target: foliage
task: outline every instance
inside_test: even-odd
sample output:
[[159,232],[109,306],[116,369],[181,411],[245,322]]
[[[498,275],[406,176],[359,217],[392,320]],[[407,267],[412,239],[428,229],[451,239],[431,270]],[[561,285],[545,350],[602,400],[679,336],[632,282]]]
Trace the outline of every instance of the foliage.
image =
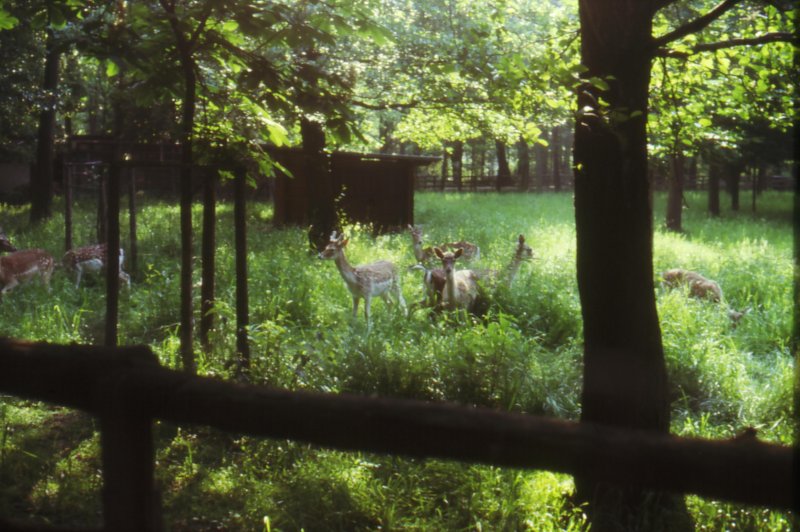
[[[482,247],[480,267],[503,269],[521,232],[534,249],[535,259],[522,267],[511,291],[497,290],[485,315],[466,323],[417,311],[406,319],[376,302],[370,332],[361,317],[351,320],[349,295],[334,266],[308,253],[302,228],[271,228],[271,207],[258,203],[249,204],[248,240],[253,382],[289,388],[438,400],[575,419],[580,413],[582,335],[574,265],[574,226],[569,195],[417,195],[416,217],[430,243],[468,238]],[[583,511],[571,504],[572,480],[562,475],[332,451],[297,443],[225,435],[209,429],[157,424],[157,473],[169,522],[176,528],[258,528],[267,516],[273,530],[363,530],[379,528],[585,530]],[[725,308],[659,287],[657,294],[670,380],[674,434],[725,439],[752,425],[762,438],[787,444],[793,438],[792,384],[795,367],[790,353],[792,290],[791,194],[768,193],[757,216],[725,211],[720,219],[705,218],[700,194],[687,194],[686,234],[655,232],[655,268],[689,267],[721,282],[728,305],[751,309],[736,328],[728,321]],[[23,517],[22,511],[66,525],[85,526],[95,521],[100,502],[96,428],[90,420],[61,409],[4,397],[0,405],[0,475],[15,482],[2,482],[0,505],[4,515]],[[178,299],[178,208],[146,196],[140,198],[139,263],[132,289],[121,296],[120,337],[124,344],[150,344],[165,365],[179,367],[177,331]],[[79,291],[64,272],[55,273],[51,294],[35,283],[17,288],[0,302],[0,334],[36,340],[97,343],[103,338],[103,281],[89,277]],[[235,322],[231,206],[223,203],[218,207],[218,295],[211,351],[199,354],[199,373],[231,378]],[[420,273],[403,269],[414,262],[408,233],[374,237],[370,227],[350,225],[348,257],[355,264],[387,257],[402,267],[404,296],[411,302],[422,298]],[[790,530],[786,515],[691,497],[688,501],[700,529],[723,529],[758,524],[767,530]],[[17,246],[60,250],[63,229],[57,219],[30,230],[25,207],[2,207],[4,227]],[[93,203],[80,203],[76,211],[77,240],[87,239],[95,215]],[[200,208],[192,213],[199,230]]]

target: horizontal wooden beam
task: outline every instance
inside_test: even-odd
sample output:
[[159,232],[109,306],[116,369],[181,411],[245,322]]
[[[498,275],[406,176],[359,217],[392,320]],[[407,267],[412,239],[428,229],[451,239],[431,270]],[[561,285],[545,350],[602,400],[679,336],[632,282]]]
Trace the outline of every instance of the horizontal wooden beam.
[[753,434],[725,441],[678,437],[449,404],[395,399],[287,391],[192,376],[160,367],[147,348],[123,348],[112,352],[98,347],[35,345],[0,340],[0,391],[106,414],[98,383],[106,390],[110,379],[115,380],[115,394],[127,397],[139,413],[172,422],[202,424],[226,431],[272,438],[297,440],[341,449],[458,460],[518,468],[541,469],[602,479],[612,483],[680,493],[692,493],[712,498],[788,510],[794,502],[793,448],[758,441]]

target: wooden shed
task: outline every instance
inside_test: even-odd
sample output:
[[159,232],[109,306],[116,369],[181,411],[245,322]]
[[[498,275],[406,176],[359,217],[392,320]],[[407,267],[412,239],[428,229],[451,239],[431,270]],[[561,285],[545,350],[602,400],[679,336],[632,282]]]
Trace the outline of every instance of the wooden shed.
[[[330,155],[331,178],[338,209],[345,213],[349,221],[373,224],[376,230],[383,231],[403,227],[414,222],[414,182],[416,168],[438,161],[440,157],[406,155],[366,154],[347,152],[335,152]],[[304,170],[304,155],[300,149],[271,150],[271,154],[292,173],[291,177],[279,173],[276,179],[274,195],[275,207],[274,220],[277,225],[290,224],[306,225],[308,217],[309,182]]]

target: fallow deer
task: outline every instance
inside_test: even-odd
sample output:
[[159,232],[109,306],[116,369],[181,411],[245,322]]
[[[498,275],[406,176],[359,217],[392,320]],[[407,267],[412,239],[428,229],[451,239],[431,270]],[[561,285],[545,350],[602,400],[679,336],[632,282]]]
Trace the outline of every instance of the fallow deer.
[[455,261],[465,252],[460,248],[453,251],[443,251],[436,246],[434,253],[442,262],[442,268],[445,272],[446,280],[445,288],[442,294],[442,302],[441,306],[447,309],[458,309],[473,310],[478,294],[479,288],[477,283],[478,277],[472,270],[455,270]]
[[8,237],[2,229],[0,229],[0,252],[12,252],[17,251],[17,248],[13,246],[11,242]]
[[436,268],[430,269],[421,263],[410,266],[408,270],[419,270],[424,272],[423,277],[423,288],[425,296],[422,300],[414,304],[413,307],[420,306],[435,307],[441,305],[442,295],[446,285],[446,276],[445,271],[441,268]]
[[39,275],[44,285],[50,290],[49,282],[54,268],[54,261],[51,255],[42,249],[27,249],[13,252],[8,255],[0,256],[0,283],[3,287],[0,294],[4,294],[10,291],[19,284]]
[[[408,225],[411,234],[414,253],[416,260],[425,265],[435,257],[434,248],[429,246],[423,248],[423,237],[422,228]],[[442,244],[439,248],[444,251],[451,250],[462,249],[462,260],[467,261],[478,260],[480,257],[480,250],[478,246],[472,243],[461,240],[461,241]]]
[[344,249],[350,241],[342,235],[337,238],[337,234],[335,230],[331,235],[329,243],[323,251],[317,256],[321,259],[333,259],[346,285],[352,296],[353,304],[353,316],[356,318],[360,299],[365,299],[365,317],[368,323],[370,318],[371,301],[373,297],[380,296],[388,306],[393,304],[390,293],[406,313],[406,303],[401,292],[400,281],[397,269],[394,264],[388,261],[379,261],[365,265],[355,266],[350,265],[345,255]]
[[507,287],[510,288],[519,271],[522,263],[533,259],[533,252],[530,246],[526,244],[524,235],[519,235],[516,245],[509,264],[503,270],[488,269],[479,269],[473,270],[481,283],[487,285],[492,288],[497,288],[501,283]]
[[662,273],[663,284],[669,288],[675,288],[682,285],[687,285],[691,296],[701,299],[707,299],[713,302],[718,303],[726,307],[728,316],[735,326],[749,310],[738,311],[732,308],[725,302],[721,288],[718,283],[703,276],[697,272],[681,269],[670,269]]
[[[107,244],[102,244],[90,245],[72,249],[66,252],[62,260],[63,265],[69,270],[74,270],[76,273],[76,288],[80,286],[81,279],[84,272],[97,273],[105,269],[108,257],[107,250]],[[130,277],[122,268],[124,260],[124,251],[120,247],[119,254],[119,279],[123,282],[130,288]]]

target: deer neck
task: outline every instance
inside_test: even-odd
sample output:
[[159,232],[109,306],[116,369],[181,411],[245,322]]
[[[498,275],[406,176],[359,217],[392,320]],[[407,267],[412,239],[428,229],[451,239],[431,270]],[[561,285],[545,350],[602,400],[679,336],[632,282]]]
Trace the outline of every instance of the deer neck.
[[347,260],[343,250],[342,252],[336,255],[334,261],[342,277],[349,286],[354,286],[358,285],[355,269]]
[[446,281],[445,288],[448,302],[452,306],[456,306],[456,297],[455,274],[455,269],[446,274]]

